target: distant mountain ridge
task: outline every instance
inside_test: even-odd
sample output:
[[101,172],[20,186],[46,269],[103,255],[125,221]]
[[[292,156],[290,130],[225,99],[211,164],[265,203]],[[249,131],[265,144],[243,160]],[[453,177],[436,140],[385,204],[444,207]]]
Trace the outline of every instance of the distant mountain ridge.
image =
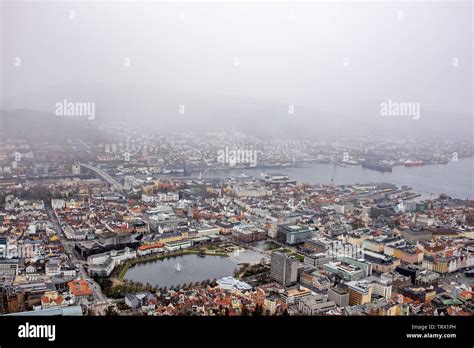
[[91,121],[85,118],[63,117],[42,111],[18,109],[16,110],[0,110],[0,136],[4,139],[24,139],[41,142],[42,141],[59,144],[64,143],[69,139],[78,138],[85,140],[103,140],[104,136]]
[[[7,128],[21,133],[23,120],[27,121],[30,131],[37,135],[48,134],[60,137],[68,135],[78,135],[82,132],[92,132],[94,123],[86,120],[62,118],[54,115],[54,105],[64,100],[76,102],[94,102],[96,106],[96,118],[97,122],[124,121],[134,125],[141,125],[149,129],[176,130],[188,129],[201,130],[224,130],[229,129],[238,130],[250,135],[265,137],[281,137],[315,139],[370,136],[393,136],[405,138],[418,138],[428,136],[472,136],[472,116],[449,114],[422,109],[420,119],[416,120],[408,117],[383,117],[380,113],[380,101],[370,100],[353,103],[343,100],[334,108],[338,111],[330,112],[299,105],[292,105],[294,112],[290,113],[290,103],[269,101],[248,97],[205,95],[191,95],[161,88],[142,85],[127,86],[87,85],[56,86],[35,93],[2,100],[7,113],[19,116],[22,112],[27,114],[16,119],[17,126],[13,124],[9,118]],[[44,121],[40,118],[46,118],[46,124],[51,124],[52,129],[41,129]],[[21,112],[15,109],[29,109]]]

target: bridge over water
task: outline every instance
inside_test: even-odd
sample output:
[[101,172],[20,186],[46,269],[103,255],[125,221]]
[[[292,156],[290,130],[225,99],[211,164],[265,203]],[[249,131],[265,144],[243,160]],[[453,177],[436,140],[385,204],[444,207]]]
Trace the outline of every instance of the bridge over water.
[[124,191],[125,190],[124,186],[120,183],[118,181],[103,170],[101,169],[88,164],[82,163],[80,163],[80,166],[85,168],[95,173],[104,180],[108,183],[114,188],[120,191]]

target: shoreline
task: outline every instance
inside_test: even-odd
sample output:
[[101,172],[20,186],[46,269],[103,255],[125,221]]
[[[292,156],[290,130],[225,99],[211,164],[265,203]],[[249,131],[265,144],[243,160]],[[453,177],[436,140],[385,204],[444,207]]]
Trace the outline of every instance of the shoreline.
[[152,255],[148,257],[147,256],[126,261],[124,264],[119,265],[121,268],[118,274],[115,278],[119,279],[120,281],[124,281],[124,278],[130,267],[140,264],[158,261],[174,257],[187,255],[192,254],[196,254],[206,256],[213,256],[228,257],[228,253],[203,251],[192,249],[194,250],[185,250],[187,249],[167,254],[158,254]]

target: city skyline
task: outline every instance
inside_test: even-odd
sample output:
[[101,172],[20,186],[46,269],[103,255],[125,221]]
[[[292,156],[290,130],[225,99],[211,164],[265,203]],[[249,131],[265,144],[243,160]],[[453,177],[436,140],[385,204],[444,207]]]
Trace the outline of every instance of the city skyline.
[[[474,268],[473,1],[257,1],[60,1],[0,0],[0,329],[1,346],[37,344],[140,345],[147,342],[195,345],[312,345],[321,343],[377,345],[406,343],[453,346],[472,342],[469,329],[474,316]],[[257,329],[260,334],[250,338],[246,332]]]

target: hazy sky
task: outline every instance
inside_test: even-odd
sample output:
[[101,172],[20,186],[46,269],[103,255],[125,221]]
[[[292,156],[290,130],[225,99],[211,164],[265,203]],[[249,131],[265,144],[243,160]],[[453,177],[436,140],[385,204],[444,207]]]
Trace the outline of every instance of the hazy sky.
[[[185,94],[233,95],[307,106],[335,112],[345,108],[350,100],[395,100],[420,102],[424,109],[451,111],[472,115],[472,42],[472,3],[468,1],[414,2],[343,2],[321,1],[299,3],[285,2],[205,3],[197,2],[82,2],[2,1],[1,38],[2,98],[17,97],[17,107],[22,95],[41,94],[48,88],[80,83],[113,86],[155,85]],[[16,57],[21,58],[21,67],[15,67]],[[453,59],[457,59],[459,66],[453,67]],[[124,66],[128,57],[131,66]]]

